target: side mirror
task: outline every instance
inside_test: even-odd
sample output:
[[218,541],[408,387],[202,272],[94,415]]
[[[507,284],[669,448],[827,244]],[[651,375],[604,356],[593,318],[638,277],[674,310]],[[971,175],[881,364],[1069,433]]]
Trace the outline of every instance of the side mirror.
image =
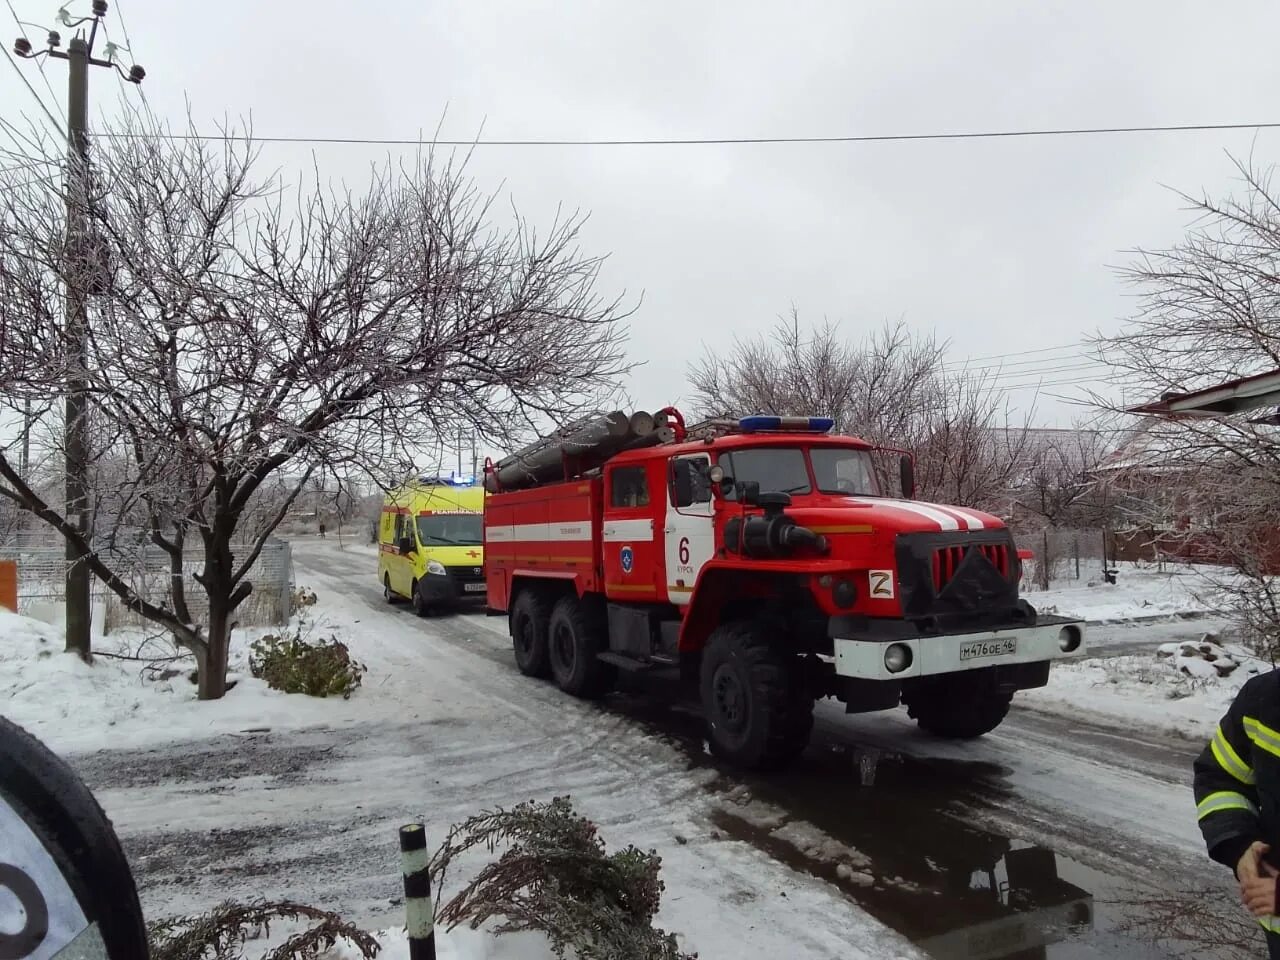
[[907,455],[903,455],[900,460],[900,479],[903,498],[913,499],[915,495],[915,488],[914,465],[913,459]]
[[673,489],[676,508],[689,507],[694,503],[694,479],[693,462],[686,459],[677,459],[672,462]]
[[760,491],[760,484],[756,481],[744,481],[737,483],[736,488],[738,499],[741,503],[751,506],[755,506],[759,504]]
[[416,546],[412,537],[402,537],[398,543],[398,549],[401,555],[408,555],[416,552]]

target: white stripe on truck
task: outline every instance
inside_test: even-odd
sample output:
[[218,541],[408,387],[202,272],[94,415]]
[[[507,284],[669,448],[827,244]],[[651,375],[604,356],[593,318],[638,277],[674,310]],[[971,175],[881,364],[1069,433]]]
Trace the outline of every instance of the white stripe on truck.
[[591,542],[591,525],[589,521],[566,521],[535,524],[503,525],[494,525],[486,527],[485,534],[487,542],[494,543],[526,542]]
[[612,520],[605,523],[603,529],[603,542],[621,542],[625,541],[642,542],[650,542],[654,540],[654,521],[650,519]]

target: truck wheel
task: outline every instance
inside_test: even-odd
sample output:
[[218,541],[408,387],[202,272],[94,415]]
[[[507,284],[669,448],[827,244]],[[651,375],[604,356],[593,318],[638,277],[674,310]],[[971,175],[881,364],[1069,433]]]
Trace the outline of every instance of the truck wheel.
[[723,759],[748,768],[777,769],[796,759],[807,746],[813,723],[813,698],[802,682],[796,656],[777,649],[763,625],[746,621],[724,624],[713,631],[704,650],[700,678],[700,691],[712,751]]
[[547,633],[550,616],[549,605],[543,595],[534,589],[524,589],[519,592],[511,608],[510,627],[516,662],[519,670],[527,676],[545,678],[549,672]]
[[390,581],[389,574],[384,574],[384,598],[388,604],[396,605],[399,601],[399,596],[392,590]]
[[922,729],[936,736],[953,739],[971,739],[979,737],[997,728],[1008,713],[1013,694],[1001,693],[982,682],[983,678],[960,675],[941,678],[914,692],[907,701],[909,716],[916,720]]
[[561,598],[552,610],[547,638],[551,673],[556,683],[563,691],[582,698],[594,699],[604,695],[612,688],[616,680],[616,669],[597,658],[605,648],[603,632],[591,624],[583,605],[576,596],[569,595]]

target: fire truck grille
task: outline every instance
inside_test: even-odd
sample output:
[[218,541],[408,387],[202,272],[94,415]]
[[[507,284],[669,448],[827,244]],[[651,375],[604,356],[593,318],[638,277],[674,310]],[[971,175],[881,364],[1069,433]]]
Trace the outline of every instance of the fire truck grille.
[[982,554],[1002,576],[1008,577],[1010,573],[1010,547],[1002,543],[984,543],[967,545],[949,545],[935,548],[932,554],[932,571],[935,593],[940,592],[951,581],[964,558],[970,550],[979,550]]

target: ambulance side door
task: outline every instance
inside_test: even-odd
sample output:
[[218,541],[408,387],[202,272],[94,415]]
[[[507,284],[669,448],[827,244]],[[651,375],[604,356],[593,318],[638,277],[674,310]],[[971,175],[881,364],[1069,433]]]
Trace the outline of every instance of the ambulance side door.
[[[414,572],[414,561],[417,550],[413,516],[404,509],[396,513],[395,538],[395,552],[389,557],[392,589],[401,596],[410,597]],[[404,552],[403,547],[413,545],[413,551],[409,553]]]

